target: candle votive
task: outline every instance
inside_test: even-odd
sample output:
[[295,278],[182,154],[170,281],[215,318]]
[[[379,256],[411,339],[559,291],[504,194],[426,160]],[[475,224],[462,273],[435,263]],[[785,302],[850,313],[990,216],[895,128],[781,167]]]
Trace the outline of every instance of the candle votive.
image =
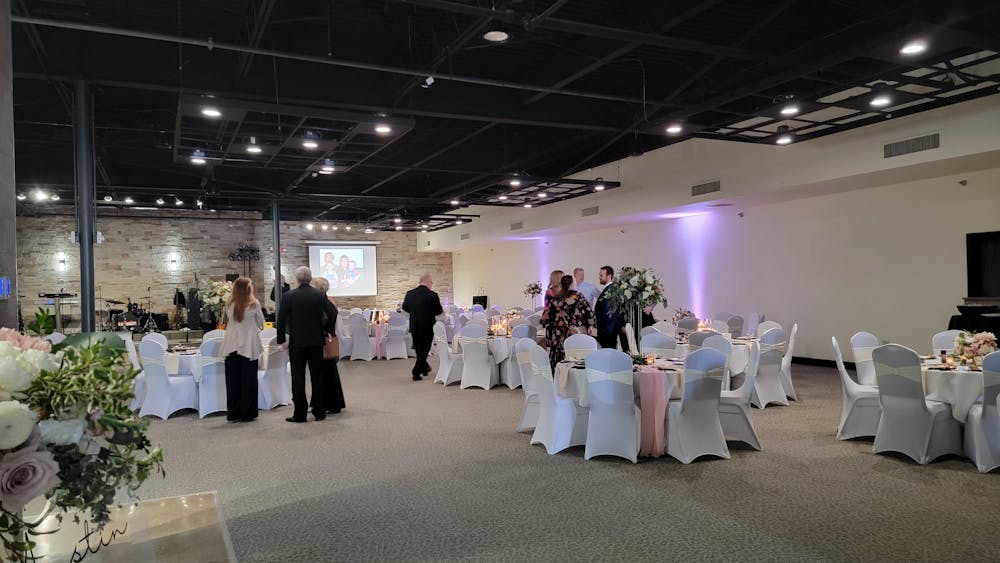
[[646,358],[646,364],[649,365],[653,365],[655,360],[655,355],[653,354],[647,354],[645,360]]

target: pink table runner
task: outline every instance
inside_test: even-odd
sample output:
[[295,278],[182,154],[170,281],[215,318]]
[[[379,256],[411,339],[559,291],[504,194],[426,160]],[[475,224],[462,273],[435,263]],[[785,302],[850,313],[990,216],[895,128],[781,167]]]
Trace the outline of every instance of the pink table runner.
[[650,457],[659,457],[665,453],[666,449],[665,417],[667,405],[668,392],[666,379],[660,370],[651,366],[640,366],[635,374],[639,387],[639,395],[641,414],[640,450],[638,455]]

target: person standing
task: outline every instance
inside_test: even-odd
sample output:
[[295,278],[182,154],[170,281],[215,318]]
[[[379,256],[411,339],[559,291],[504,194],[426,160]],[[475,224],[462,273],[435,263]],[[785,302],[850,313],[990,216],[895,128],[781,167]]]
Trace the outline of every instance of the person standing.
[[[324,405],[328,414],[336,414],[346,407],[346,403],[340,378],[338,364],[339,358],[323,359],[324,372]],[[328,296],[328,299],[336,311],[336,304],[333,298],[328,295],[330,287],[328,279],[320,276],[312,280],[311,285]],[[338,338],[335,332],[324,335],[334,338]]]
[[225,359],[224,364],[227,401],[227,420],[232,423],[239,422],[251,422],[257,418],[258,381],[257,376],[259,359],[263,351],[260,335],[264,322],[263,314],[259,303],[253,295],[253,286],[251,278],[241,277],[234,282],[232,292],[225,309],[226,329],[221,354]]
[[[280,278],[281,294],[283,295],[287,294],[290,290],[290,285],[286,281],[284,275],[281,275]],[[271,302],[275,302],[275,289],[273,286],[270,295]]]
[[585,298],[592,308],[595,304],[598,294],[597,288],[591,283],[584,281],[585,274],[584,269],[580,267],[576,267],[573,272],[576,283],[576,290]]
[[541,324],[546,330],[546,338],[549,344],[549,352],[550,362],[554,370],[556,365],[565,358],[564,342],[569,335],[579,333],[588,334],[595,325],[595,316],[589,304],[578,291],[573,289],[574,277],[565,274],[561,279],[558,293],[549,300],[545,315],[541,318]]
[[[289,352],[294,410],[293,416],[285,419],[289,422],[300,423],[307,422],[306,414],[310,406],[317,422],[325,418],[323,368],[323,346],[325,342],[324,333],[335,334],[336,309],[323,292],[311,286],[312,272],[307,266],[296,268],[295,277],[298,287],[283,295],[277,318],[277,343]],[[305,387],[305,369],[308,364],[312,391],[311,403],[307,401]]]
[[597,339],[602,348],[616,348],[616,340],[620,339],[621,349],[628,354],[629,350],[626,336],[623,331],[625,323],[623,314],[617,310],[612,310],[607,293],[609,288],[613,284],[614,270],[609,266],[603,266],[599,272],[599,281],[604,287],[596,301],[595,312],[598,334]]
[[565,273],[561,270],[553,270],[550,274],[550,280],[544,296],[543,306],[547,311],[550,299],[556,295],[559,291],[561,279]]
[[437,316],[444,312],[438,294],[431,289],[433,284],[430,274],[423,274],[417,287],[407,292],[402,305],[402,310],[409,314],[410,326],[410,331],[417,357],[412,370],[412,381],[421,381],[423,376],[430,373],[431,368],[427,360],[433,340],[433,328]]

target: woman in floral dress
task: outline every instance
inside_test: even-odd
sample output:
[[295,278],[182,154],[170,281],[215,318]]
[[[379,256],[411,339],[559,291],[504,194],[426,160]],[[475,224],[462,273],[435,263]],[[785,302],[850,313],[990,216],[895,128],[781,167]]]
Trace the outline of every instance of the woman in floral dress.
[[589,333],[596,325],[594,313],[590,305],[583,295],[572,289],[574,278],[565,274],[560,281],[560,287],[556,293],[549,301],[541,321],[546,330],[546,338],[549,343],[549,352],[550,362],[554,370],[556,364],[564,359],[565,355],[564,342],[569,335],[579,333]]

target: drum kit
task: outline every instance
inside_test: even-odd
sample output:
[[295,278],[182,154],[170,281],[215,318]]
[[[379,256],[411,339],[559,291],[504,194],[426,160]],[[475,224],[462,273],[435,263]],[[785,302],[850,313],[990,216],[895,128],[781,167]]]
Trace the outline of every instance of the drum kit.
[[[151,297],[147,289],[147,296],[144,300],[144,305],[137,302],[133,303],[129,296],[124,300],[98,298],[105,302],[107,315],[101,314],[103,321],[103,331],[128,331],[136,333],[157,332],[161,330],[157,322],[156,316],[151,310]],[[163,328],[167,328],[165,321]],[[116,306],[124,308],[112,308]]]

